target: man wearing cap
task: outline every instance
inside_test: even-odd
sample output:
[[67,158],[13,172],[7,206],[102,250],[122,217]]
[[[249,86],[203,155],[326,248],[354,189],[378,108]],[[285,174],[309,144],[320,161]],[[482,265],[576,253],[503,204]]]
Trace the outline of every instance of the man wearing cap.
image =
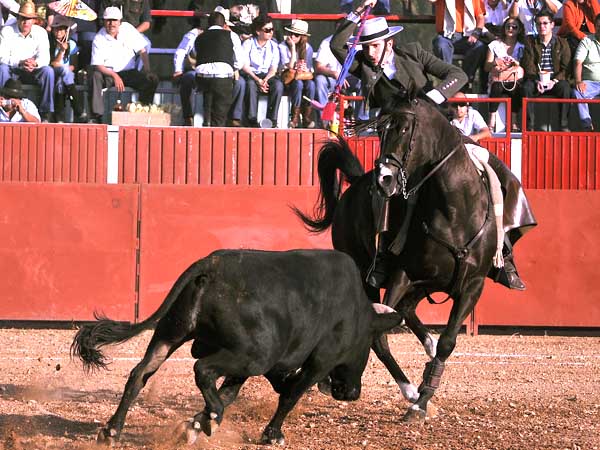
[[10,78],[0,90],[0,122],[21,122],[40,123],[40,117],[36,105],[30,100],[24,97],[21,82]]
[[[100,123],[104,112],[104,100],[102,94],[102,89],[114,86],[121,93],[126,86],[136,89],[139,93],[139,101],[144,104],[151,104],[159,81],[157,76],[151,72],[148,54],[145,49],[146,42],[142,35],[130,24],[122,21],[122,13],[118,7],[108,7],[103,12],[104,27],[97,33],[92,45],[92,54],[91,63],[93,70],[91,78],[91,121]],[[143,63],[143,71],[136,70],[136,55],[139,55]]]
[[[392,37],[403,30],[402,26],[389,27],[384,17],[367,20],[359,40],[363,50],[357,51],[349,72],[361,79],[363,93],[371,107],[383,107],[397,95],[406,95],[411,87],[425,91],[427,95],[439,105],[455,94],[467,83],[467,77],[460,68],[444,62],[425,50],[417,42],[404,45],[395,44]],[[338,60],[343,64],[348,52],[346,45],[355,31],[361,14],[367,6],[373,6],[378,0],[365,0],[363,5],[359,6],[355,12],[348,15],[345,22],[337,29],[331,41],[331,49]],[[440,84],[433,89],[429,74],[441,80]]]
[[44,29],[33,22],[38,18],[34,2],[27,2],[22,4],[17,13],[17,22],[11,25],[4,26],[0,32],[0,86],[4,86],[9,79],[19,79],[24,83],[40,85],[42,94],[39,108],[43,121],[48,121],[54,109],[53,97],[54,93],[54,71],[49,65],[50,59],[48,34]]
[[213,11],[209,17],[209,28],[197,37],[194,47],[196,54],[196,79],[198,90],[203,91],[203,100],[204,126],[222,127],[226,125],[228,113],[233,102],[233,95],[235,78],[245,63],[245,59],[239,36],[224,28],[229,18],[229,11],[225,9]]

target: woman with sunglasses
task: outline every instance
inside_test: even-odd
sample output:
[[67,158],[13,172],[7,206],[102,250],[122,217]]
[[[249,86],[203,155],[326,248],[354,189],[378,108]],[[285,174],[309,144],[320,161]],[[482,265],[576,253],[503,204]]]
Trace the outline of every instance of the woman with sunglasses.
[[[488,45],[488,50],[486,60],[484,66],[484,70],[493,74],[498,74],[504,69],[511,66],[518,66],[524,51],[524,46],[522,42],[524,28],[522,22],[517,18],[509,18],[505,21],[501,31],[501,37]],[[493,76],[489,78],[489,98],[496,98],[509,97],[511,100],[511,115],[512,131],[519,131],[517,120],[521,108],[522,96],[520,81],[516,78],[507,82],[493,81]],[[499,103],[492,102],[489,106],[490,114],[488,125],[491,131],[495,131]]]
[[[289,34],[279,46],[280,54],[280,67],[282,70],[289,69],[294,69],[298,72],[307,72],[312,73],[313,69],[313,50],[311,46],[308,42],[308,23],[300,19],[292,20],[291,26],[284,28]],[[311,103],[307,99],[313,100],[315,96],[316,87],[314,79],[293,79],[287,87],[288,95],[290,97],[292,106],[292,117],[289,123],[289,128],[298,128],[300,125],[300,115],[302,115],[302,126],[305,128],[314,128],[313,111]]]

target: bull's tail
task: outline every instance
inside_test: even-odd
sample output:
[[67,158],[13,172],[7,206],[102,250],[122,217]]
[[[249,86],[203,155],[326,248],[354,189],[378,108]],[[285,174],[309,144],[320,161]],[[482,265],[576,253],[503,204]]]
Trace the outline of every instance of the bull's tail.
[[292,208],[297,216],[301,219],[309,230],[316,233],[322,232],[331,226],[336,208],[341,194],[341,183],[337,175],[338,169],[350,184],[364,174],[364,169],[345,141],[341,136],[336,140],[331,140],[324,144],[319,152],[318,165],[318,173],[320,185],[319,197],[314,207],[312,216],[305,214],[295,207]]
[[108,364],[105,356],[100,349],[107,345],[122,343],[146,330],[153,329],[179,296],[184,288],[192,278],[198,274],[198,267],[200,260],[188,268],[178,279],[159,308],[147,319],[139,323],[121,322],[112,320],[96,312],[93,314],[97,321],[93,323],[83,325],[77,332],[71,345],[71,356],[81,359],[85,370],[105,369]]

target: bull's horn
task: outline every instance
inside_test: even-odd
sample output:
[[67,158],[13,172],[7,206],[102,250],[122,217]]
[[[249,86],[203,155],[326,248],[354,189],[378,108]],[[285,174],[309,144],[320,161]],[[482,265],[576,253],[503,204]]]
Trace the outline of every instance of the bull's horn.
[[396,311],[392,308],[388,306],[381,303],[374,303],[372,304],[373,308],[377,314],[383,314],[396,313]]

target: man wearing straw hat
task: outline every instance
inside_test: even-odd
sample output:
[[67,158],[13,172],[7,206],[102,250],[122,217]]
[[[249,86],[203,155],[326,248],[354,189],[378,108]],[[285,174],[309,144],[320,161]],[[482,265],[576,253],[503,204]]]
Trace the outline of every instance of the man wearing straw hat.
[[19,79],[26,84],[36,84],[40,86],[42,92],[39,110],[42,120],[47,122],[54,109],[53,97],[54,93],[54,71],[49,65],[50,60],[49,41],[47,33],[42,27],[35,25],[34,21],[38,18],[34,2],[24,2],[16,13],[17,23],[4,26],[0,34],[0,86],[4,86],[9,79]]
[[[363,92],[371,107],[382,107],[396,95],[406,95],[409,89],[424,90],[431,99],[440,104],[458,92],[467,83],[467,76],[460,68],[444,62],[422,48],[418,42],[404,45],[395,45],[393,37],[402,30],[402,26],[389,27],[384,17],[366,20],[359,42],[363,49],[357,52],[349,70],[354,75],[361,79]],[[331,41],[331,50],[340,62],[344,63],[348,52],[346,45],[355,31],[361,15],[367,6],[374,6],[378,0],[365,0],[363,4],[347,16],[346,20],[336,31]],[[442,81],[434,88],[428,75],[433,75]]]

